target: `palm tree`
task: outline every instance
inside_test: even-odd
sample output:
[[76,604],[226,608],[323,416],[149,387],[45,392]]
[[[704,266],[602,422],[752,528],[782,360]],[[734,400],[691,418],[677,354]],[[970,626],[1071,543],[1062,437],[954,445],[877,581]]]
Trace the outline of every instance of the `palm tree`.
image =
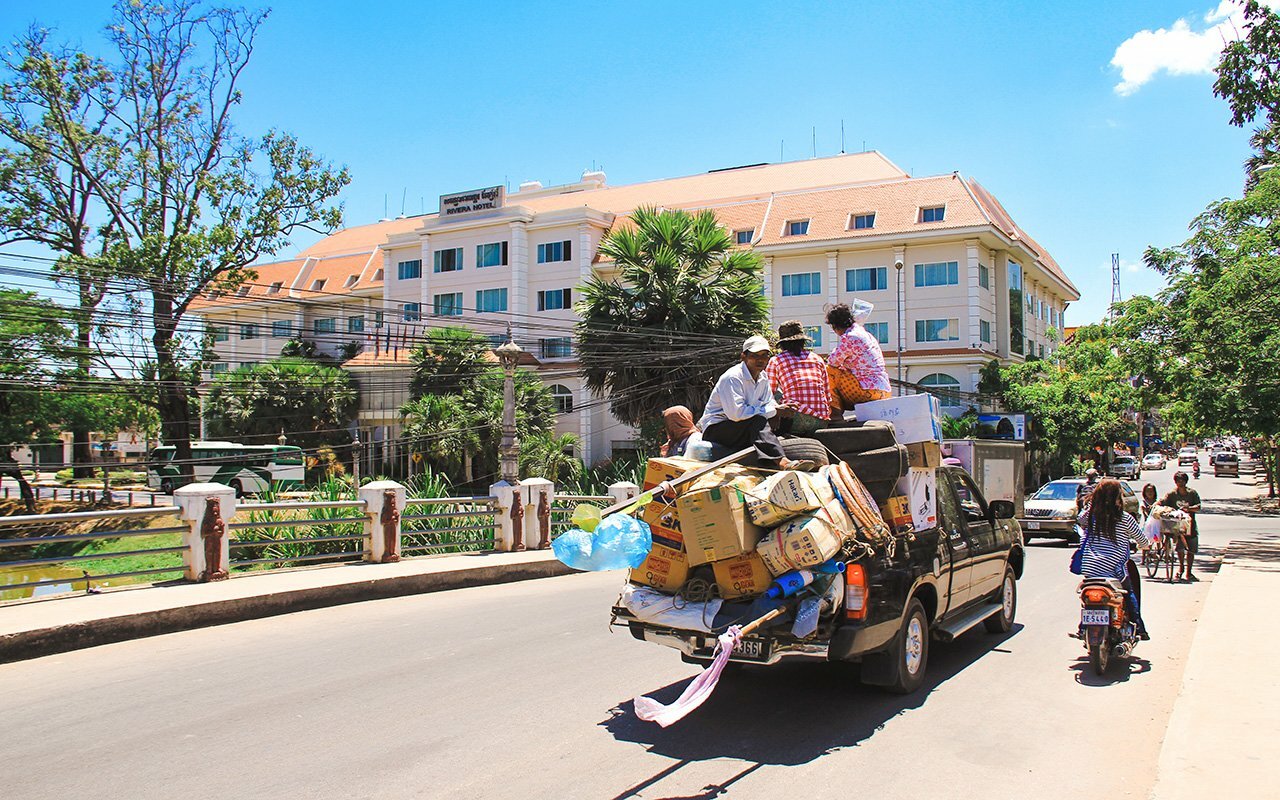
[[619,420],[636,426],[655,419],[665,407],[681,404],[697,411],[702,407],[717,376],[738,358],[742,338],[763,331],[768,321],[768,302],[762,292],[762,259],[752,251],[736,248],[729,233],[720,226],[713,213],[639,208],[630,217],[634,225],[613,230],[601,243],[597,251],[617,266],[617,278],[592,277],[583,289],[577,327],[579,354],[589,389],[610,398],[610,409]]
[[432,394],[459,394],[484,375],[496,371],[497,367],[488,357],[492,345],[486,337],[466,328],[444,327],[426,331],[423,343],[413,351],[414,369],[410,385],[411,398]]
[[573,453],[579,442],[578,437],[571,434],[540,433],[532,436],[530,440],[521,442],[520,463],[521,471],[529,477],[542,477],[558,485],[565,481],[573,481],[584,469],[584,465]]
[[314,361],[296,358],[281,358],[224,374],[215,379],[206,400],[206,422],[210,436],[238,438],[250,442],[274,442],[282,429],[287,431],[291,443],[310,449],[324,445],[343,446],[351,441],[348,427],[355,418],[359,404],[357,388],[349,373],[339,368]]
[[467,484],[473,480],[473,455],[481,446],[485,439],[483,430],[477,427],[475,415],[460,395],[425,395],[404,405],[400,410],[405,422],[403,436],[414,452],[422,453],[431,467],[438,472],[445,474],[456,474],[459,469]]

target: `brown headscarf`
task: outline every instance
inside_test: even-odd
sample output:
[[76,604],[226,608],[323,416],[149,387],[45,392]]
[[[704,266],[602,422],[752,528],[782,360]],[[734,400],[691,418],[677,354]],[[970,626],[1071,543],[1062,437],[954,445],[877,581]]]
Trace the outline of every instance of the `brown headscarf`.
[[660,456],[666,457],[671,449],[690,436],[697,428],[691,411],[685,406],[679,405],[663,410],[663,417],[664,426],[668,437],[666,442],[660,447]]

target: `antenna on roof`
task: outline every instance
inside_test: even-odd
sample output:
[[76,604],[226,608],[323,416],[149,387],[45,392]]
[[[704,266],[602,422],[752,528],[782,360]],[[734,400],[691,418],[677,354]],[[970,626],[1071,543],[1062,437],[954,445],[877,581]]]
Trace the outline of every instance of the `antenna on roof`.
[[785,138],[780,141],[780,152],[779,161],[781,164],[785,159],[784,152],[785,142]]
[[863,153],[867,152],[866,143],[865,138],[862,142],[862,151]]
[[398,219],[405,217],[405,205],[407,198],[407,185],[402,192],[402,202],[400,212]]
[[812,157],[816,158],[816,126],[811,127],[812,137]]
[[382,222],[389,221],[388,206],[388,197],[387,193],[384,193],[384,212],[383,217],[378,221]]
[[425,215],[425,196],[420,196],[420,214]]
[[845,133],[844,120],[842,117],[840,126],[841,136],[841,140],[840,153],[843,154],[845,153]]

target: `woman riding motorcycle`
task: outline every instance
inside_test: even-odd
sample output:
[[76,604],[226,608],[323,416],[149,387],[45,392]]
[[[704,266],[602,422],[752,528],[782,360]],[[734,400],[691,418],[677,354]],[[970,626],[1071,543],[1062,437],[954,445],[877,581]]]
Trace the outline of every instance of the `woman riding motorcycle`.
[[1107,479],[1098,483],[1077,521],[1084,534],[1081,543],[1081,573],[1084,578],[1113,578],[1121,581],[1129,592],[1130,610],[1136,623],[1139,639],[1146,640],[1150,639],[1140,613],[1140,580],[1137,567],[1131,560],[1134,544],[1142,541],[1142,532],[1138,521],[1124,510],[1121,488],[1117,480]]

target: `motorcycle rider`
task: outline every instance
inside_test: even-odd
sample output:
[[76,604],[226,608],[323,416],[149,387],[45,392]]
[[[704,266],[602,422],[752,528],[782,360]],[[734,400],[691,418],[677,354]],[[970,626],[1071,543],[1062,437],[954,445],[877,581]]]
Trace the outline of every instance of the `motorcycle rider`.
[[1193,463],[1192,466],[1192,471],[1195,478],[1197,479],[1200,477],[1200,473],[1201,469],[1198,457]]
[[1141,527],[1135,518],[1124,510],[1122,493],[1119,481],[1111,478],[1099,482],[1088,498],[1088,503],[1079,516],[1077,521],[1084,534],[1082,541],[1081,574],[1085,578],[1113,578],[1121,581],[1129,592],[1126,599],[1140,638],[1145,641],[1150,638],[1140,613],[1140,579],[1138,570],[1131,557],[1135,544],[1142,540]]

